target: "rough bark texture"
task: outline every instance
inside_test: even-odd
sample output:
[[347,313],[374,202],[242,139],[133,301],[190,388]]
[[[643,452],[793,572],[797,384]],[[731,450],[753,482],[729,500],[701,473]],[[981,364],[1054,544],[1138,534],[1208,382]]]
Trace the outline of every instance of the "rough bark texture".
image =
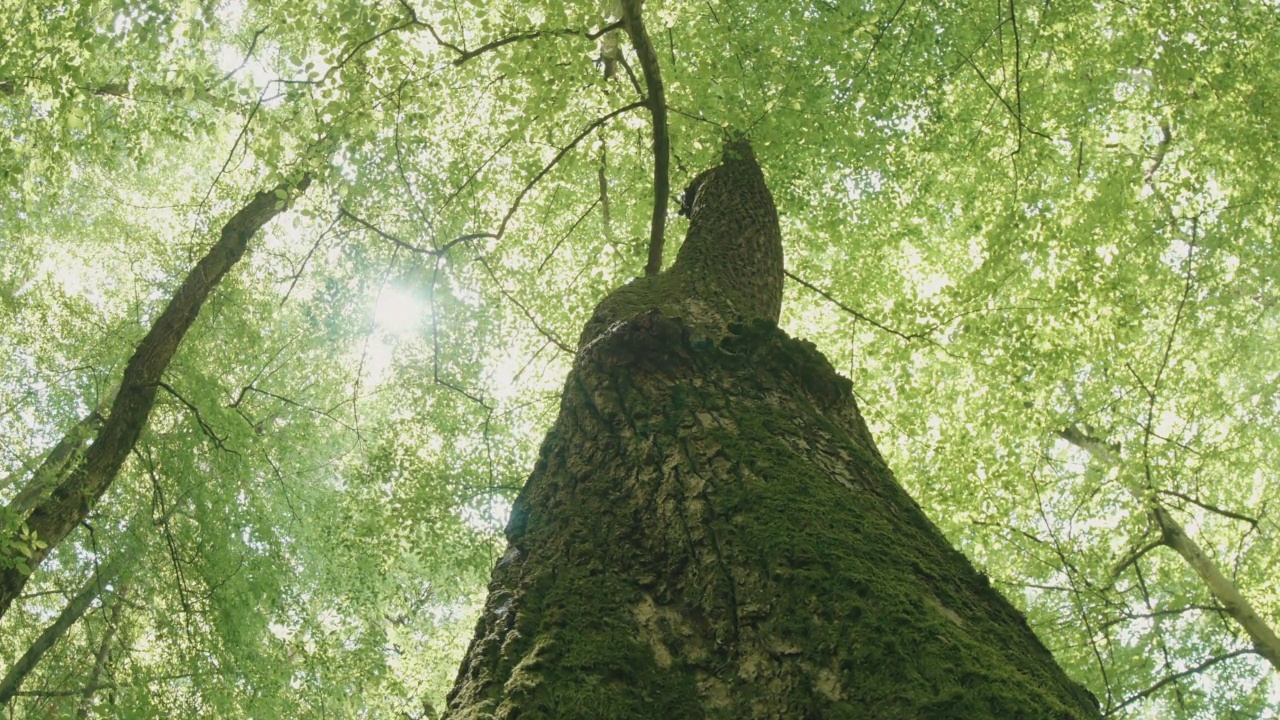
[[610,293],[595,310],[578,341],[580,350],[615,323],[655,307],[669,316],[682,318],[698,340],[713,340],[723,335],[726,324],[733,321],[766,318],[777,322],[782,300],[783,264],[781,240],[776,209],[752,150],[744,141],[727,146],[722,164],[701,174],[695,182],[698,189],[692,203],[689,231],[673,265],[660,274],[640,277]]
[[[108,488],[139,437],[154,405],[159,381],[210,293],[245,253],[249,240],[269,221],[283,210],[285,197],[306,190],[310,178],[259,193],[224,224],[220,238],[190,272],[126,364],[118,392],[94,442],[56,488],[32,503],[30,512],[16,530],[6,529],[9,551],[0,556],[0,618],[25,586],[29,575],[64,537],[87,516],[90,509]],[[32,545],[30,538],[38,539],[42,545]]]
[[559,418],[543,444],[539,461],[512,510],[507,551],[494,568],[488,599],[448,703],[451,720],[569,718],[759,719],[844,718],[1098,718],[1092,696],[1065,676],[1016,610],[949,544],[895,481],[876,449],[854,402],[850,386],[810,344],[791,339],[774,326],[781,295],[781,250],[773,204],[749,154],[736,169],[730,156],[699,191],[689,237],[671,271],[632,282],[604,301],[587,329],[566,386]]

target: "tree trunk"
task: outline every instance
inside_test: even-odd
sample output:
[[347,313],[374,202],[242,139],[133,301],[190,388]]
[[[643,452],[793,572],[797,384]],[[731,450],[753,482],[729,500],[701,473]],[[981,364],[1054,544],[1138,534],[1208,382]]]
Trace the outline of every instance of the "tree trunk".
[[[680,257],[725,258],[730,278],[709,278],[713,297],[677,298],[609,325],[598,310],[567,381],[559,418],[543,444],[539,461],[512,510],[508,549],[493,571],[489,596],[447,705],[451,720],[535,718],[1098,718],[1096,700],[1064,674],[1015,609],[952,547],[897,484],[875,447],[852,397],[851,387],[810,344],[792,339],[776,328],[773,274],[781,275],[781,254],[707,252],[707,245],[778,236],[768,194],[717,193],[733,179],[713,174],[712,191],[700,190],[686,244]],[[675,318],[685,308],[715,305],[754,261],[767,276],[754,295],[761,310],[735,313],[740,296],[716,311],[739,318],[717,335],[714,322]],[[727,214],[745,215],[774,227],[710,233],[711,218],[724,228]],[[686,277],[663,288],[702,288],[704,279]],[[603,316],[635,305],[605,300]],[[718,173],[737,175],[728,153]],[[750,157],[744,171],[763,177]]]
[[287,197],[303,192],[310,183],[309,175],[296,182],[281,183],[273,190],[260,192],[225,223],[219,239],[193,268],[137,347],[123,371],[120,386],[99,433],[82,458],[59,476],[48,466],[56,461],[58,453],[51,453],[35,477],[60,477],[58,486],[32,502],[30,511],[15,528],[2,528],[6,537],[0,537],[0,618],[5,614],[37,566],[87,515],[94,503],[107,491],[143,430],[153,408],[161,378],[208,296],[232,267],[244,256],[250,239],[268,222],[283,210]]

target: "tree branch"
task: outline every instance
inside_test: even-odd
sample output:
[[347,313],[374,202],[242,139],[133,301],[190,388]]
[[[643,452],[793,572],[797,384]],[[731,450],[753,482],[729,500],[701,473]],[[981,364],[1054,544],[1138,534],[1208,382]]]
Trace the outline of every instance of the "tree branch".
[[880,330],[908,341],[926,338],[926,333],[904,333],[884,325],[844,304],[826,291],[795,275],[788,270],[783,271],[787,277],[819,295],[856,319],[866,323]]
[[653,184],[654,196],[648,257],[645,275],[657,275],[661,270],[663,254],[665,225],[670,192],[669,167],[670,158],[669,131],[666,111],[665,92],[661,79],[657,56],[643,23],[641,10],[642,0],[622,0],[623,22],[637,54],[645,82],[646,90],[645,104],[650,110],[653,120],[654,179]]
[[431,249],[418,246],[403,240],[380,229],[369,222],[353,214],[344,206],[339,206],[339,216],[349,219],[398,247],[419,254],[436,257],[442,257],[455,246],[461,243],[483,238],[498,238],[495,234],[486,232],[466,234],[456,237],[437,249]]
[[452,61],[452,65],[460,66],[488,52],[516,42],[548,37],[580,36],[592,42],[606,33],[621,27],[621,22],[611,24],[594,31],[586,31],[564,28],[519,31],[507,36],[491,41],[471,50],[467,50],[443,39],[431,24],[420,19],[411,5],[405,0],[399,0],[399,4],[409,14],[409,20],[406,26],[410,25],[426,29],[438,45],[455,53],[457,57]]
[[[1177,552],[1200,578],[1212,596],[1222,605],[1223,609],[1249,636],[1257,653],[1280,671],[1280,639],[1264,618],[1260,617],[1240,592],[1233,581],[1226,577],[1216,562],[1205,553],[1163,506],[1153,499],[1143,497],[1133,489],[1129,488],[1131,494],[1146,506],[1147,511],[1161,534],[1159,542]],[[1120,461],[1118,447],[1109,445],[1084,433],[1073,425],[1059,432],[1059,436],[1088,452],[1097,460],[1107,465],[1118,465]],[[1117,568],[1117,573],[1132,562],[1127,561]],[[1149,396],[1154,397],[1154,389],[1147,390]],[[1149,551],[1151,547],[1145,545],[1141,552]]]
[[629,111],[645,106],[645,101],[638,101],[612,111],[592,122],[555,155],[551,161],[531,179],[519,193],[500,223],[499,228],[493,237],[500,238],[504,235],[507,225],[518,209],[524,198],[542,178],[554,168],[570,150],[574,148],[588,135],[593,131],[615,117]]
[[1222,655],[1213,657],[1193,667],[1178,673],[1165,677],[1148,688],[1126,699],[1111,709],[1112,714],[1136,702],[1152,695],[1167,685],[1189,676],[1197,674],[1221,662],[1246,654],[1251,654],[1255,650],[1244,648]]

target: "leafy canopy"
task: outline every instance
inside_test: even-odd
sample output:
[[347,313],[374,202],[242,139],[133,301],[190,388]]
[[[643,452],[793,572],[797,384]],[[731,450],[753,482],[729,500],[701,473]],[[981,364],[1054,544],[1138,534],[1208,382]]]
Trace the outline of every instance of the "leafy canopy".
[[[306,197],[263,234],[213,297],[165,377],[168,387],[131,461],[87,522],[37,571],[0,635],[6,668],[115,552],[142,548],[27,680],[12,706],[23,717],[429,717],[450,683],[495,552],[506,507],[530,466],[585,317],[606,290],[643,271],[653,199],[650,117],[626,68],[609,81],[594,60],[609,8],[586,2],[280,1],[0,0],[0,442],[1,499],[12,500],[43,453],[109,396],[133,347],[226,219],[253,193],[306,171],[316,178]],[[727,132],[748,130],[781,211],[790,274],[782,325],[816,342],[849,375],[888,462],[931,517],[1020,606],[1069,672],[1090,686],[1108,711],[1124,717],[1275,717],[1278,676],[1185,560],[1160,541],[1151,508],[1164,508],[1273,628],[1280,622],[1276,467],[1280,467],[1277,188],[1280,26],[1273,2],[1177,3],[651,0],[642,8],[666,86],[674,189],[714,162]],[[668,262],[685,226],[668,214]]]

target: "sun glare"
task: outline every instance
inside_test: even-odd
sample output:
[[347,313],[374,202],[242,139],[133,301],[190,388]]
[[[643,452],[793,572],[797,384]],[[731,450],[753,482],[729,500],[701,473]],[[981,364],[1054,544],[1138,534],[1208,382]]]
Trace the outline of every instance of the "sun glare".
[[417,331],[424,312],[424,302],[416,294],[402,289],[392,288],[384,288],[380,295],[375,310],[374,321],[378,331],[400,339]]

